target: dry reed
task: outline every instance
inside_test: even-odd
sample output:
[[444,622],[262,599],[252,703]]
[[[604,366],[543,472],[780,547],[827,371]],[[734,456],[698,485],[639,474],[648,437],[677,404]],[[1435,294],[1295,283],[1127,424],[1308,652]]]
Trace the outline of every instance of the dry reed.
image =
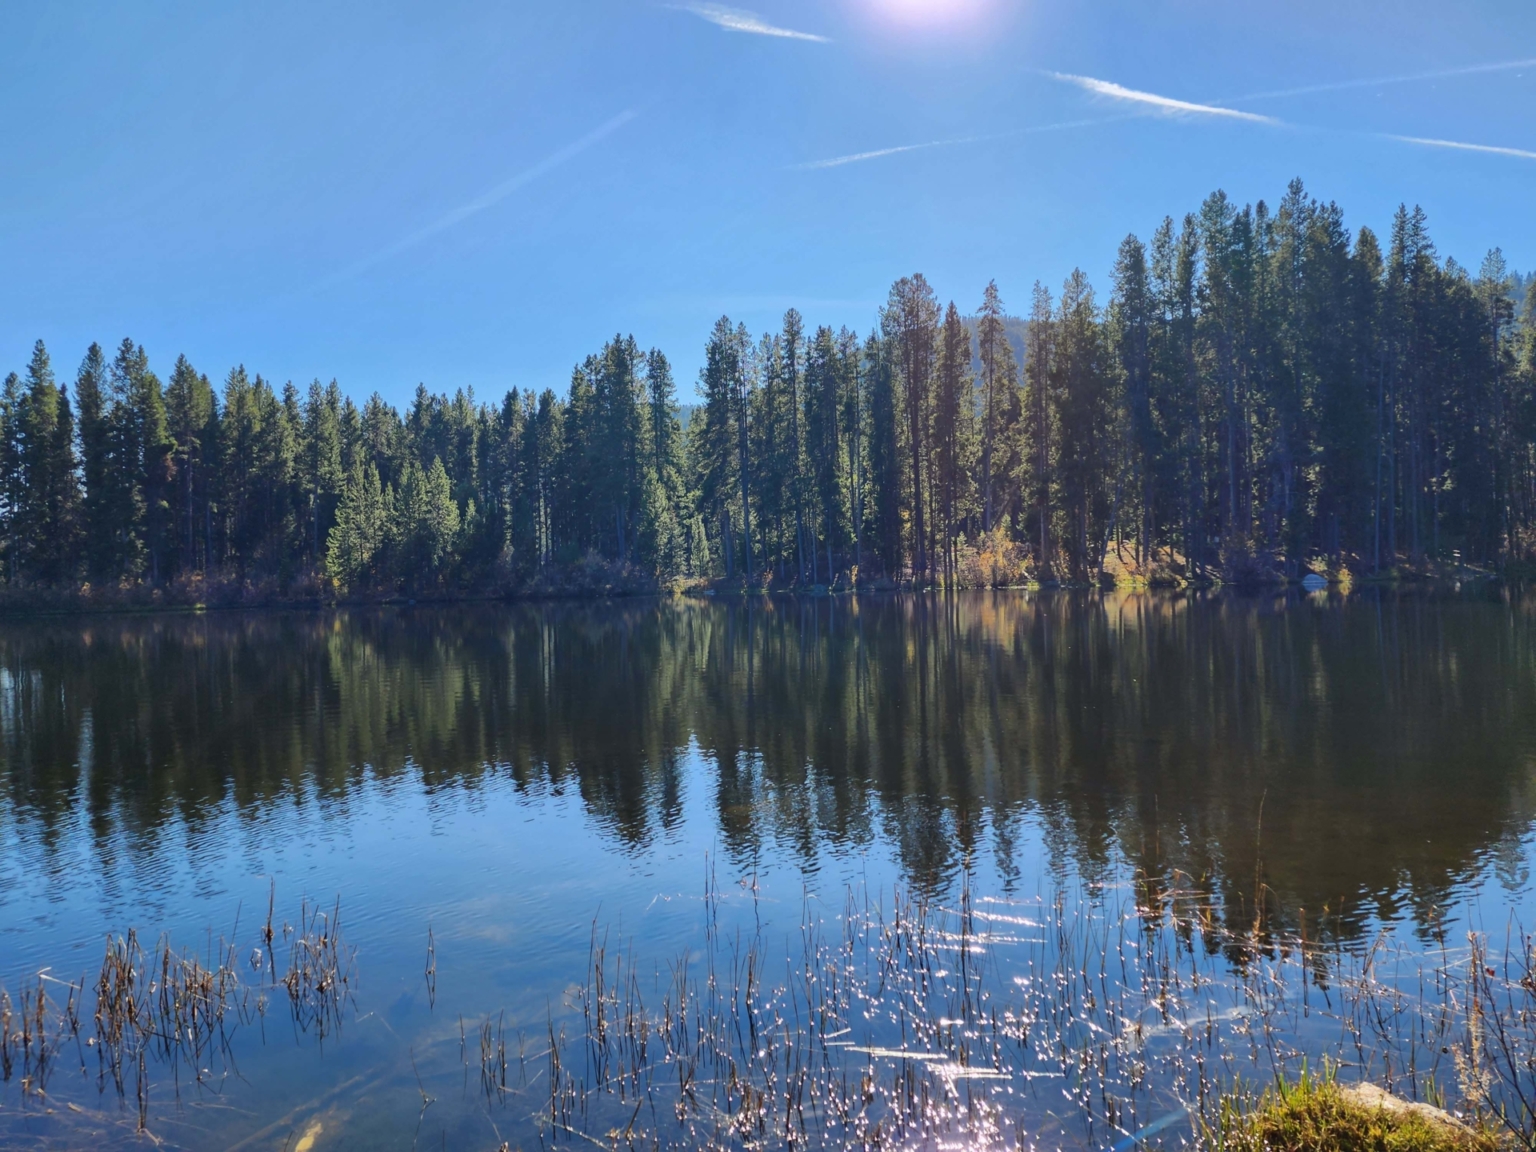
[[541,1076],[523,1059],[509,1078],[502,1018],[481,1027],[482,1084],[487,1098],[531,1118],[541,1138],[637,1148],[913,1148],[1066,1145],[1126,1149],[1179,1136],[1196,1144],[1242,1085],[1281,1082],[1323,1062],[1412,1098],[1452,1101],[1463,1113],[1504,1124],[1529,1148],[1536,1125],[1536,968],[1529,938],[1514,938],[1499,967],[1486,959],[1487,941],[1474,936],[1466,950],[1423,951],[1384,933],[1360,951],[1269,931],[1261,914],[1245,933],[1230,933],[1194,886],[1164,892],[1149,903],[1144,885],[1122,904],[1093,893],[1041,901],[977,900],[967,888],[952,908],[897,892],[883,903],[851,890],[837,916],[820,915],[808,897],[796,932],[779,941],[763,930],[719,931],[719,892],[706,892],[702,948],[646,968],[594,925],[587,976],[569,1007],[580,1027],[571,1037],[551,1014]]
[[[280,986],[286,991],[294,1026],[324,1035],[338,1027],[351,1001],[355,979],[353,953],[340,936],[339,904],[328,914],[304,903],[297,927],[283,926],[282,937],[289,945],[289,963],[281,978],[257,947],[254,985],[243,982],[238,971],[236,945],[221,940],[202,956],[176,948],[166,936],[146,951],[135,930],[108,939],[95,981],[59,982],[45,971],[23,986],[17,999],[0,987],[0,1082],[19,1075],[24,1093],[45,1094],[48,1079],[71,1040],[82,1072],[87,1070],[87,1053],[94,1051],[99,1089],[113,1088],[121,1100],[134,1099],[137,1130],[147,1131],[153,1068],[170,1074],[177,1094],[184,1073],[200,1083],[233,1067],[232,1036],[238,1027],[265,1013],[271,991]],[[258,937],[269,954],[277,936],[270,916]],[[88,990],[95,994],[89,1030],[82,1029],[81,1015]]]

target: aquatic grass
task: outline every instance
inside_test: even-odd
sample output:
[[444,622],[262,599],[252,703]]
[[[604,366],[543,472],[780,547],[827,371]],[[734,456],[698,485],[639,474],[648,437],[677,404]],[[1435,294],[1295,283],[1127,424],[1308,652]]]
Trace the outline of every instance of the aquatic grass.
[[347,1008],[352,1004],[356,977],[353,952],[343,944],[341,924],[339,897],[329,913],[304,901],[297,926],[283,925],[283,937],[289,944],[289,962],[280,982],[289,994],[292,1020],[300,1031],[313,1031],[321,1040],[341,1026]]
[[[166,935],[146,950],[135,929],[107,939],[95,981],[62,982],[43,970],[14,997],[0,987],[0,1082],[20,1075],[22,1094],[42,1096],[68,1042],[74,1041],[80,1072],[87,1072],[87,1052],[95,1052],[98,1091],[112,1089],[121,1101],[134,1100],[137,1131],[147,1131],[152,1068],[166,1069],[178,1097],[183,1073],[198,1083],[225,1075],[234,1067],[233,1034],[240,1026],[264,1018],[275,989],[285,990],[294,1027],[323,1037],[338,1028],[350,1003],[355,982],[354,953],[341,936],[339,901],[328,914],[305,901],[297,925],[282,925],[281,938],[290,945],[288,965],[280,977],[258,945],[251,965],[259,979],[250,985],[240,977],[237,945],[221,939],[202,955],[176,947]],[[269,950],[277,937],[270,915],[257,937]],[[88,1031],[81,1027],[87,991],[95,994]]]
[[[1342,1092],[1354,1081],[1374,1082],[1404,1098],[1450,1105],[1473,1129],[1531,1147],[1536,994],[1530,938],[1513,932],[1500,952],[1481,934],[1428,950],[1384,932],[1359,952],[1274,930],[1261,914],[1235,934],[1195,883],[1153,888],[1138,878],[1030,899],[977,895],[964,883],[951,901],[902,890],[847,889],[833,906],[803,891],[798,912],[765,901],[752,877],[724,892],[710,878],[703,893],[698,937],[668,960],[592,921],[585,974],[535,1018],[495,1011],[438,1042],[412,1043],[403,1091],[419,1092],[422,1116],[447,1095],[435,1081],[457,1040],[467,1104],[493,1118],[498,1141],[657,1149],[1081,1147],[1125,1152],[1157,1144],[1257,1150],[1253,1117],[1269,1106],[1307,1102],[1295,1124],[1321,1125],[1332,1114],[1309,1097],[1308,1068],[1326,1067]],[[303,902],[297,922],[257,927],[258,948],[242,969],[229,942],[183,953],[163,938],[147,949],[133,932],[109,940],[95,984],[41,979],[0,1000],[0,1071],[23,1072],[35,1096],[72,1041],[98,1057],[100,1091],[118,1093],[136,1131],[150,1128],[150,1090],[162,1079],[230,1075],[237,1030],[285,1003],[296,1032],[326,1039],[351,1012],[357,987],[353,953],[343,939],[340,909]],[[469,1087],[478,1047],[479,1092]]]
[[[1123,902],[1102,889],[1036,901],[976,899],[966,886],[953,906],[895,890],[883,900],[850,889],[837,916],[822,915],[807,894],[798,927],[781,941],[762,928],[756,886],[743,885],[754,913],[722,933],[719,891],[705,892],[702,945],[647,968],[594,922],[586,977],[566,1007],[580,1026],[569,1038],[550,1014],[542,1075],[508,1076],[488,1023],[482,1029],[481,1062],[486,1101],[527,1117],[542,1139],[654,1148],[806,1148],[1072,1145],[1126,1150],[1155,1142],[1211,1143],[1244,1083],[1289,1084],[1321,1055],[1412,1100],[1441,1097],[1443,1083],[1454,1083],[1459,1104],[1530,1147],[1529,1071],[1519,1064],[1536,1036],[1527,997],[1536,985],[1494,979],[1482,936],[1460,951],[1419,952],[1384,933],[1358,954],[1270,931],[1261,913],[1243,934],[1230,933],[1195,887],[1169,889],[1150,905],[1140,883]],[[1516,942],[1505,961],[1530,973],[1530,944]]]
[[[14,1002],[6,989],[0,988],[0,1081],[8,1082],[19,1073],[22,1096],[43,1095],[50,1074],[67,1040],[79,1034],[79,999],[84,987],[83,979],[78,985],[58,980],[45,971],[36,974],[36,985],[23,984]],[[63,988],[65,997],[63,1004],[49,994],[49,984]]]
[[184,1068],[199,1082],[210,1074],[209,1068],[231,1063],[230,1025],[247,1018],[248,995],[237,974],[236,947],[221,940],[205,957],[177,949],[168,937],[162,937],[146,952],[133,929],[108,941],[95,985],[94,1033],[89,1042],[97,1057],[99,1083],[109,1079],[121,1097],[127,1094],[127,1076],[132,1076],[142,1124],[147,1118],[149,1061],[166,1066],[177,1079]]

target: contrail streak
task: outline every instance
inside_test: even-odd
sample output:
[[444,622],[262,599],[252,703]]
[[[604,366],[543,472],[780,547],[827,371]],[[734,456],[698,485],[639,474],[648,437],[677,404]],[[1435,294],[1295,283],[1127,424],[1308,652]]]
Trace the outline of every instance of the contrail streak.
[[348,278],[395,256],[489,208],[580,154],[635,118],[638,114],[632,110],[626,110],[587,134],[465,204],[328,279],[326,283]]
[[[1043,75],[1075,85],[1093,93],[1136,104],[1143,104],[1174,115],[1191,114],[1209,115],[1287,127],[1283,120],[1216,105],[1191,102],[1131,89],[1095,78],[1046,70]],[[1009,131],[882,148],[791,165],[794,170],[822,170],[914,151],[997,140],[1031,133],[1100,125],[1130,119],[1135,116],[1120,116],[1036,126]],[[1382,79],[1351,81],[1229,98],[1229,101],[1271,98],[1387,83],[1398,83],[1507,70],[1536,65],[1536,59],[1500,62]],[[1370,137],[1408,144],[1536,160],[1536,151],[1510,147],[1385,133],[1365,133]]]
[[671,6],[691,13],[716,25],[726,31],[821,43],[830,43],[829,37],[772,25],[755,13],[714,3],[686,3]]
[[1525,159],[1536,160],[1536,151],[1527,150],[1502,146],[1486,145],[1433,138],[1427,138],[1390,134],[1380,134],[1380,138],[1411,144],[1457,150],[1492,154]]
[[1522,59],[1396,76],[1339,81],[1287,89],[1254,93],[1225,98],[1230,102],[1240,103],[1247,101],[1289,97],[1385,85],[1417,82],[1512,70],[1536,66],[1536,59]]
[[1085,119],[1020,128],[1003,132],[895,146],[790,165],[790,170],[821,170],[913,151],[1000,140],[1026,135],[1118,122],[1135,118],[1128,115],[1093,119]]
[[1048,71],[1043,74],[1058,80],[1073,84],[1089,92],[1122,101],[1145,105],[1171,115],[1193,114],[1228,118],[1260,123],[1277,124],[1275,118],[1215,105],[1196,103],[1133,89],[1108,81],[1085,76]]
[[896,146],[796,164],[790,167],[797,170],[809,170],[828,169],[859,162],[907,152],[976,142],[978,138],[974,137],[954,139]]

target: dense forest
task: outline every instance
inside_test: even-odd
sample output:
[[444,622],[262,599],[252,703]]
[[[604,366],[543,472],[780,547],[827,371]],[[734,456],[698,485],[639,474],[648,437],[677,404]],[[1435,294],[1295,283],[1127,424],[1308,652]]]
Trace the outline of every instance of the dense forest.
[[1317,567],[1366,575],[1453,562],[1510,566],[1536,556],[1536,292],[1491,251],[1475,275],[1434,250],[1422,210],[1398,210],[1385,247],[1367,227],[1351,235],[1337,206],[1310,198],[1295,181],[1277,205],[1240,207],[1217,191],[1196,212],[1120,244],[1106,301],[1075,271],[1056,295],[1036,282],[1025,318],[1010,317],[994,283],[971,316],[940,302],[921,274],[897,281],[870,334],[811,327],[792,309],[779,331],[755,336],[723,316],[713,327],[686,428],[667,357],[619,335],[575,368],[567,394],[511,390],[496,404],[419,389],[403,415],[375,394],[360,407],[336,385],[278,386],[237,366],[216,386],[182,356],[162,383],[135,342],[87,350],[71,386],[59,382],[43,342],[0,392],[0,506],[4,579],[13,590],[164,589],[177,594],[406,594],[645,586],[693,581],[812,586],[884,581],[955,585],[1104,577],[1274,579]]

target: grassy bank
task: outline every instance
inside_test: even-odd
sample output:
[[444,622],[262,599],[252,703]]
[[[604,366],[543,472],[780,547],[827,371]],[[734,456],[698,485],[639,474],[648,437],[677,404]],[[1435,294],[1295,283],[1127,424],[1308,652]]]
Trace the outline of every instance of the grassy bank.
[[1215,1122],[1203,1130],[1201,1143],[1214,1152],[1502,1152],[1525,1146],[1514,1133],[1488,1116],[1458,1117],[1433,1104],[1403,1100],[1369,1084],[1341,1085],[1330,1072],[1316,1077],[1303,1073],[1297,1081],[1281,1083],[1256,1096],[1232,1090],[1220,1101]]

